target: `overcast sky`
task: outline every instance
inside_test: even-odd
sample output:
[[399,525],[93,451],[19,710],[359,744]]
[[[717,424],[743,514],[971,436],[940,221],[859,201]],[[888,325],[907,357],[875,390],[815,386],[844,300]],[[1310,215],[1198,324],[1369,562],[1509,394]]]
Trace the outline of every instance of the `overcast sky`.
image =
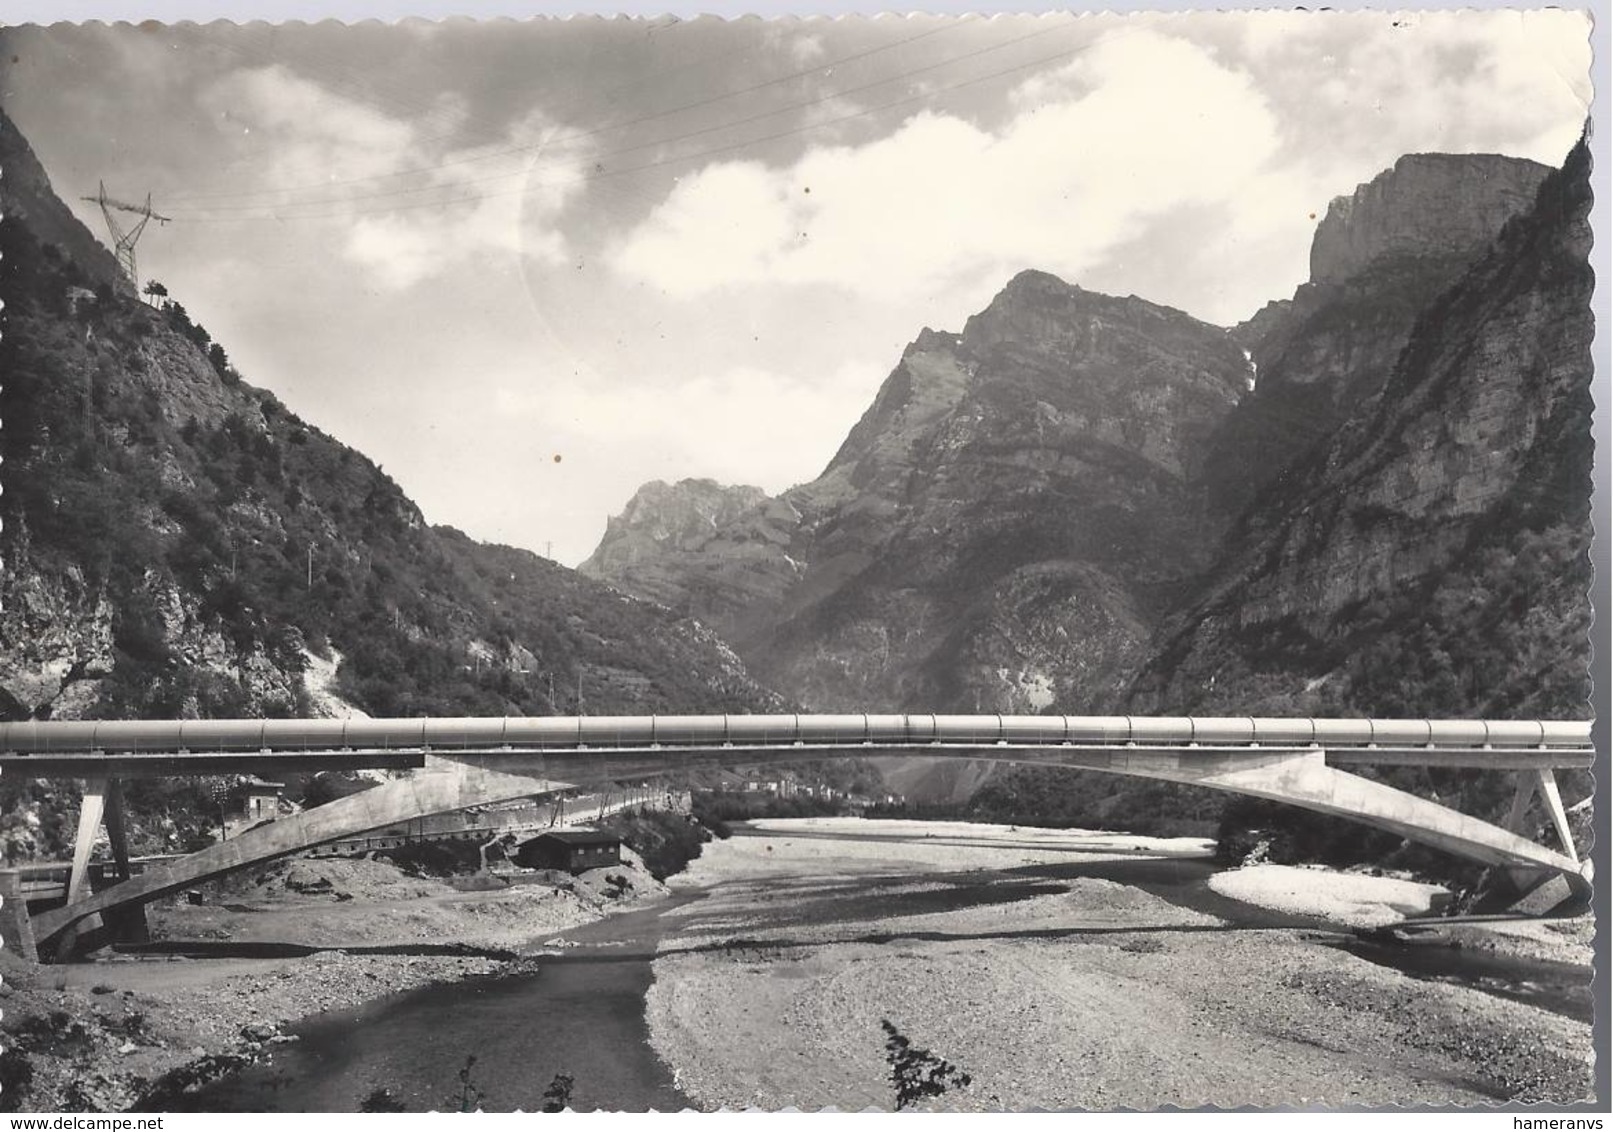
[[1502,152],[1558,165],[1580,132],[1590,103],[1588,20],[1547,11],[840,20],[805,22],[643,21],[12,29],[5,32],[0,100],[39,154],[58,191],[100,235],[100,211],[76,199],[104,180],[111,195],[151,199],[174,222],[150,229],[138,247],[142,278],[158,278],[226,348],[247,379],[383,465],[435,521],[577,563],[643,481],[703,476],[778,490],[815,477],[920,328],[957,329],[1020,269],[1036,267],[1093,290],[1142,296],[1227,326],[1304,281],[1311,233],[1330,200],[1412,152]]

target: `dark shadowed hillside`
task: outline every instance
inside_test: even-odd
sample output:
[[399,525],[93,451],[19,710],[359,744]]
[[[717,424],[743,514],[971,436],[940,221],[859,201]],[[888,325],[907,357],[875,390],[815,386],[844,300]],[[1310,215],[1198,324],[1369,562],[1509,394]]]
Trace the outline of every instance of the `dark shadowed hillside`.
[[[4,394],[5,648],[0,654],[0,701],[11,716],[283,714],[310,710],[306,676],[311,663],[338,659],[333,690],[374,714],[573,711],[580,690],[590,710],[691,710],[772,703],[715,637],[658,606],[634,601],[525,552],[478,544],[451,530],[433,529],[393,481],[369,460],[301,421],[275,397],[244,382],[219,344],[175,300],[155,309],[84,268],[64,245],[41,238],[29,218],[66,211],[49,200],[17,200],[17,194],[49,194],[49,183],[8,123],[6,161]],[[48,230],[71,235],[70,215]]]
[[1541,186],[1532,210],[1509,223],[1487,256],[1422,312],[1379,397],[1361,404],[1330,439],[1266,494],[1229,540],[1227,553],[1202,595],[1171,621],[1131,698],[1137,710],[1256,713],[1583,717],[1588,709],[1592,337],[1588,153],[1582,145]]
[[[1256,386],[1218,428],[1206,466],[1206,483],[1213,506],[1231,516],[1246,511],[1264,487],[1284,477],[1292,464],[1380,393],[1423,310],[1485,254],[1507,220],[1529,209],[1548,168],[1533,162],[1492,155],[1413,154],[1347,196],[1336,198],[1317,228],[1311,251],[1311,277],[1291,299],[1274,302],[1232,332],[1249,352],[1258,377]],[[1258,524],[1266,508],[1258,504],[1250,521]]]

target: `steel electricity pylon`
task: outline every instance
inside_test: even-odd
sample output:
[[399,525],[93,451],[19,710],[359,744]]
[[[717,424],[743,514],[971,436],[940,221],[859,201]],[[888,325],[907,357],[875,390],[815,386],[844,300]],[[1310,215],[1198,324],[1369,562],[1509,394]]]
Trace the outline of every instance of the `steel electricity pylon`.
[[[102,181],[97,195],[81,198],[99,204],[114,244],[115,256],[120,267],[131,282],[138,287],[135,246],[149,221],[154,219],[164,225],[171,219],[160,215],[153,210],[149,192],[144,205],[133,205],[108,197]],[[133,227],[125,230],[114,214],[115,210],[127,212],[140,217]]]

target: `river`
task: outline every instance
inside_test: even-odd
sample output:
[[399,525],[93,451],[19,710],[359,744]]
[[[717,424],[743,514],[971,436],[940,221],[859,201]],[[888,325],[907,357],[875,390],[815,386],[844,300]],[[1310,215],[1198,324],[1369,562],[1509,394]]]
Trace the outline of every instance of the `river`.
[[[296,1029],[299,1041],[276,1048],[267,1059],[176,1101],[168,1107],[200,1111],[354,1111],[378,1094],[411,1112],[479,1104],[489,1110],[538,1109],[558,1076],[572,1078],[571,1108],[661,1111],[698,1105],[651,1046],[645,1006],[657,955],[695,957],[753,938],[776,941],[829,935],[844,946],[958,939],[945,926],[954,919],[1001,909],[1004,928],[1013,924],[1010,907],[1055,899],[1075,880],[1112,882],[1221,923],[1215,932],[1300,929],[1316,948],[1360,947],[1350,934],[1316,920],[1273,913],[1217,895],[1205,882],[1217,867],[1208,860],[1172,855],[1043,857],[986,871],[938,869],[914,886],[884,866],[863,875],[841,874],[826,884],[820,866],[755,877],[767,899],[747,899],[734,877],[683,887],[658,905],[613,916],[564,933],[565,947],[549,947],[518,974],[417,990],[307,1022]],[[1423,978],[1463,982],[1575,1017],[1590,1011],[1588,971],[1424,948],[1405,951],[1368,946],[1367,958],[1406,969]],[[1069,927],[1030,926],[997,935],[1003,940],[1055,940],[1123,929],[1089,925]],[[911,837],[892,837],[892,852],[968,853],[967,839],[937,840],[915,847]],[[808,831],[792,840],[797,852],[816,851]],[[736,891],[745,910],[741,921],[732,916]],[[1156,932],[1207,931],[1191,924]],[[879,930],[890,923],[911,925],[904,931]],[[743,829],[739,837],[777,836]]]

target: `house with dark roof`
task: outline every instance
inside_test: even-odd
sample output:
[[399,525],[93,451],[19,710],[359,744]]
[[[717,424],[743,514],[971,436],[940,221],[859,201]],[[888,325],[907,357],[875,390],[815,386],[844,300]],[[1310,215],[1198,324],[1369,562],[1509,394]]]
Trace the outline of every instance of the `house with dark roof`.
[[515,852],[515,863],[522,868],[563,870],[575,874],[589,869],[619,865],[621,861],[621,839],[617,835],[601,831],[580,829],[548,831],[522,843]]

